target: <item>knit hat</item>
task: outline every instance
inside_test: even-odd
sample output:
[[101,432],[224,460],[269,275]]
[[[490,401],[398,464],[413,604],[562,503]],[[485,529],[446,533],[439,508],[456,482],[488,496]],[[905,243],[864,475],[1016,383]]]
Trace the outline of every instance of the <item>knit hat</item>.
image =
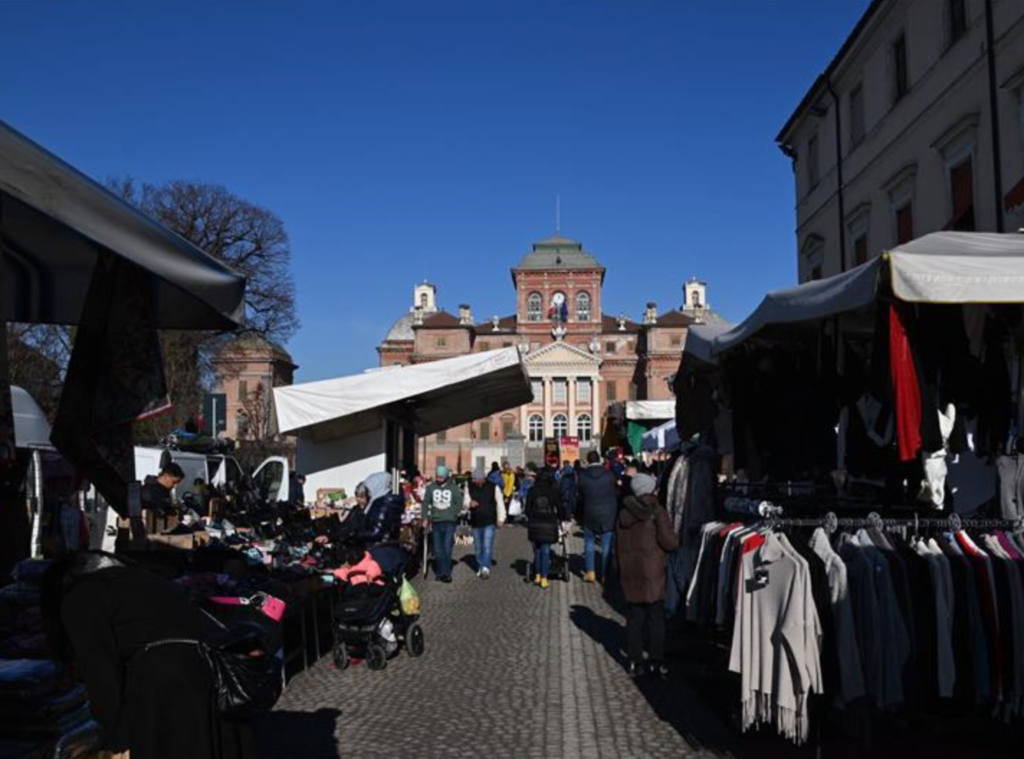
[[449,471],[445,465],[440,465],[436,467],[435,473],[437,477],[441,477],[445,478],[449,476]]
[[631,487],[634,495],[638,497],[654,493],[657,487],[657,483],[654,477],[642,473],[638,473],[631,478]]
[[473,470],[472,476],[473,480],[486,480],[486,474],[483,469],[478,467]]

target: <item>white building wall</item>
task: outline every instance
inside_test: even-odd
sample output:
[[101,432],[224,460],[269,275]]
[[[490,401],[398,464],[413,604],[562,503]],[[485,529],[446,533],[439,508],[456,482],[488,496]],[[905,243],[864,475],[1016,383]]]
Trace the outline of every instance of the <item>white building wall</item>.
[[[973,158],[975,228],[979,231],[996,231],[997,209],[1006,193],[1024,176],[1024,119],[1021,103],[1024,91],[1024,1],[994,0],[993,7],[1002,175],[1001,193],[997,196],[994,184],[984,7],[984,0],[966,0],[968,26],[965,35],[950,45],[946,0],[911,0],[884,4],[834,69],[831,86],[839,98],[844,186],[846,261],[840,261],[840,227],[835,134],[836,102],[823,84],[783,138],[796,149],[795,171],[798,269],[801,282],[810,279],[813,267],[820,262],[823,277],[853,266],[855,236],[866,230],[870,258],[897,244],[895,206],[905,197],[912,198],[914,237],[944,228],[953,216],[949,168],[969,153]],[[909,90],[900,100],[893,102],[893,43],[900,34],[906,35]],[[863,91],[864,137],[860,143],[851,145],[849,95],[859,82]],[[818,136],[820,181],[812,187],[808,173],[808,145],[813,134]],[[1024,224],[1020,210],[1005,215],[1004,231],[1014,231]],[[818,262],[807,254],[820,254]]]

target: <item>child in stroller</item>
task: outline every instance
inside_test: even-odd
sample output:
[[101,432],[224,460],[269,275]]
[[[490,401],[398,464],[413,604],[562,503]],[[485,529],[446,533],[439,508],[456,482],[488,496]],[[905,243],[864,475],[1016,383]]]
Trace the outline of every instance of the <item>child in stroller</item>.
[[[379,566],[382,574],[373,581],[364,581],[357,584],[346,582],[340,586],[333,606],[334,662],[338,670],[347,669],[353,657],[365,658],[370,670],[383,670],[387,665],[388,658],[403,644],[411,657],[419,657],[424,651],[423,631],[418,622],[418,615],[408,615],[403,610],[399,595],[404,579],[407,555],[399,545],[379,545],[367,550],[373,563]],[[358,547],[346,558],[355,560],[349,567],[370,565],[363,555],[363,547]],[[353,580],[364,575],[360,573],[352,576]]]

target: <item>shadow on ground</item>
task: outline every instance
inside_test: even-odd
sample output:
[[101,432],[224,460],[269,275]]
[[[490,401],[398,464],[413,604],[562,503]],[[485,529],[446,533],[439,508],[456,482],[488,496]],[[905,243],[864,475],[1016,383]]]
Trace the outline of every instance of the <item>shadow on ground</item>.
[[265,759],[340,759],[343,755],[336,739],[337,722],[341,716],[340,710],[324,708],[314,712],[288,711],[274,711],[261,718],[256,727],[261,746],[261,756]]

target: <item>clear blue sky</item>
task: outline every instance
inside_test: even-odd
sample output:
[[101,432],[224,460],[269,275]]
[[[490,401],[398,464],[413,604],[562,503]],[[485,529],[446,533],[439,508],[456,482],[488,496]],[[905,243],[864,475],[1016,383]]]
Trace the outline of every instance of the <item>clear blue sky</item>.
[[561,194],[562,232],[581,241],[606,266],[605,311],[639,318],[647,300],[664,310],[682,303],[682,283],[694,274],[709,281],[709,302],[730,320],[744,319],[766,291],[795,282],[794,198],[790,164],[774,145],[774,136],[864,11],[867,0],[806,0],[726,2],[222,2],[218,3],[10,2],[0,2],[0,117],[98,180],[125,174],[154,183],[177,178],[216,182],[280,215],[291,238],[302,328],[289,345],[304,381],[355,372],[377,363],[375,348],[394,319],[410,307],[414,283],[426,277],[438,285],[442,305],[451,310],[468,301],[479,319],[515,311],[510,271],[533,242],[553,232],[555,196]]

